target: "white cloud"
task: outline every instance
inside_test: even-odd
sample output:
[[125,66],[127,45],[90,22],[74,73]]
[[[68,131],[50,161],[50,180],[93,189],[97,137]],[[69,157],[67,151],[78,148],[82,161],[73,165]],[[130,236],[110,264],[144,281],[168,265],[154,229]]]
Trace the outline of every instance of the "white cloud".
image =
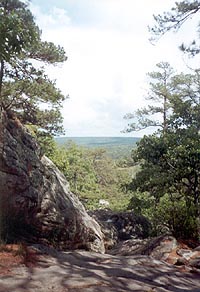
[[46,28],[50,29],[53,28],[58,28],[61,26],[69,25],[71,21],[71,20],[66,11],[66,10],[58,8],[59,7],[52,7],[48,14],[44,13],[43,14],[40,8],[41,7],[31,4],[30,3],[30,8],[32,12],[36,17],[37,19],[37,23],[39,26],[40,27],[45,29]]
[[[39,25],[43,31],[43,38],[64,46],[68,56],[68,61],[61,67],[48,69],[49,76],[57,79],[57,84],[66,95],[70,94],[70,100],[65,102],[63,111],[65,127],[69,136],[107,136],[119,136],[126,123],[123,119],[123,115],[145,104],[144,97],[147,86],[146,73],[155,70],[155,64],[161,61],[169,61],[173,66],[185,69],[182,56],[177,48],[180,38],[171,34],[165,37],[154,47],[148,41],[149,34],[146,26],[151,23],[153,13],[157,14],[172,7],[175,1],[145,0],[138,1],[128,0],[79,0],[75,1],[67,0],[66,9],[59,8],[59,1],[55,2],[55,6],[46,13],[42,12],[38,6],[34,6],[34,0],[31,8]],[[69,8],[75,2],[77,6],[77,15],[71,12]],[[78,20],[76,15],[80,16]],[[80,9],[84,6],[84,10]]]

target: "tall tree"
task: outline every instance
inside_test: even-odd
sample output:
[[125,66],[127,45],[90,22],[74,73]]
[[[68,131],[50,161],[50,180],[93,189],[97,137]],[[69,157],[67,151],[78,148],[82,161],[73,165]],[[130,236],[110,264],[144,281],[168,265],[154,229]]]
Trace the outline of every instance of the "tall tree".
[[129,124],[126,130],[128,132],[141,130],[151,126],[156,127],[161,127],[165,132],[168,125],[168,120],[169,116],[168,115],[170,107],[170,99],[172,87],[171,81],[174,74],[174,71],[170,64],[166,62],[161,62],[156,65],[158,71],[147,73],[151,80],[149,84],[150,90],[146,98],[147,102],[148,101],[152,103],[146,107],[139,109],[134,113],[127,114],[125,117],[127,119],[132,119],[135,121]]
[[[178,221],[174,219],[173,226],[173,230],[180,235],[179,231],[180,227],[180,221],[184,219],[181,232],[181,236],[198,236],[198,219],[200,216],[200,153],[199,138],[200,120],[199,116],[200,108],[200,97],[199,92],[200,78],[198,70],[195,74],[181,74],[173,76],[171,82],[173,89],[170,99],[171,112],[170,119],[168,119],[168,126],[166,131],[161,131],[150,136],[146,136],[140,140],[138,147],[133,155],[135,162],[140,163],[140,170],[129,186],[132,191],[147,192],[154,197],[158,205],[161,198],[167,195],[170,201],[177,204],[178,200],[184,204],[184,213],[177,214],[172,217],[180,216]],[[187,225],[190,226],[191,230],[188,229]],[[174,215],[173,207],[171,211]],[[188,225],[190,221],[191,225]]]
[[195,70],[193,74],[181,74],[174,76],[173,81],[174,86],[173,97],[171,98],[171,102],[173,105],[173,112],[171,118],[171,127],[175,129],[181,128],[192,129],[194,130],[197,137],[200,130],[200,114],[199,116],[200,110],[200,73],[199,69]]
[[[134,160],[140,164],[140,170],[129,186],[132,191],[147,192],[152,202],[152,197],[154,197],[152,211],[158,215],[157,211],[160,204],[164,202],[162,209],[162,216],[160,216],[160,220],[167,224],[177,236],[191,237],[192,236],[199,238],[200,234],[200,162],[200,148],[199,144],[200,124],[200,98],[199,94],[200,90],[200,79],[199,70],[195,70],[192,74],[180,74],[171,76],[169,92],[170,100],[170,115],[167,121],[167,125],[166,129],[150,136],[146,136],[142,139],[133,155]],[[186,21],[192,16],[200,11],[200,1],[184,1],[175,2],[175,6],[169,12],[165,12],[161,15],[154,16],[156,24],[151,30],[154,40],[171,30],[178,30],[182,25]],[[199,45],[194,41],[188,46],[182,44],[180,48],[184,51],[194,55],[200,52]],[[136,201],[137,196],[133,198],[132,204]]]
[[60,110],[63,102],[65,98],[61,92],[56,86],[55,81],[51,81],[45,73],[44,68],[41,64],[55,64],[63,62],[67,59],[63,48],[59,46],[55,46],[52,42],[43,42],[41,39],[41,32],[35,23],[34,18],[26,3],[18,0],[1,0],[0,3],[0,110],[12,110],[24,124],[29,124],[36,125],[39,129],[43,129],[47,132],[53,134],[62,132],[62,118]]

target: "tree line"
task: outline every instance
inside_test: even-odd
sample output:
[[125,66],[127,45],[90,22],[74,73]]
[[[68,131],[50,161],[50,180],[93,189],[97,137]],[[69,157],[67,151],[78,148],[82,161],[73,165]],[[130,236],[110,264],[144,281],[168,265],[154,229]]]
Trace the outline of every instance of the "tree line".
[[[175,69],[171,67],[169,63],[162,62],[157,65],[157,70],[148,74],[150,78],[150,82],[149,86],[150,90],[147,99],[150,103],[148,107],[137,110],[134,114],[127,114],[126,118],[134,121],[128,125],[128,131],[132,131],[152,126],[158,127],[158,130],[153,134],[148,136],[144,136],[138,144],[137,148],[133,153],[133,160],[140,165],[140,170],[127,187],[134,193],[130,203],[130,208],[139,213],[143,213],[150,217],[154,225],[155,231],[159,232],[164,226],[174,233],[178,237],[199,239],[200,233],[200,69],[196,69],[192,70],[188,73],[176,73]],[[177,29],[192,15],[199,12],[200,6],[200,1],[182,1],[175,3],[175,7],[171,11],[154,17],[156,24],[151,30],[154,39],[173,29]],[[199,47],[196,41],[192,41],[191,45],[181,44],[180,49],[193,56],[199,53]]]

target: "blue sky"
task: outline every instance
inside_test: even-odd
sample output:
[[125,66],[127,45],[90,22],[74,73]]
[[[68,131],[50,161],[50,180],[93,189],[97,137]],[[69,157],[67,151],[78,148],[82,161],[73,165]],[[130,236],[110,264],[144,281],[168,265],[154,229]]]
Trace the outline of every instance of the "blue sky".
[[148,90],[148,81],[146,73],[154,71],[155,65],[161,61],[167,61],[178,70],[185,71],[187,61],[178,49],[178,45],[184,40],[191,40],[194,27],[195,19],[188,24],[177,34],[171,33],[161,38],[156,46],[152,46],[148,40],[150,36],[147,27],[153,24],[153,14],[157,14],[170,9],[176,1],[169,0],[142,0],[138,1],[130,0],[50,0],[46,1],[32,0],[30,7],[42,32],[43,39],[59,44],[65,48],[68,58],[67,62],[61,66],[48,68],[47,72],[50,77],[57,80],[57,85],[63,93],[71,97],[63,105],[64,127],[68,136],[141,136],[149,130],[138,133],[124,134],[120,133],[128,122],[122,118],[126,113],[131,112],[146,104],[145,100]]

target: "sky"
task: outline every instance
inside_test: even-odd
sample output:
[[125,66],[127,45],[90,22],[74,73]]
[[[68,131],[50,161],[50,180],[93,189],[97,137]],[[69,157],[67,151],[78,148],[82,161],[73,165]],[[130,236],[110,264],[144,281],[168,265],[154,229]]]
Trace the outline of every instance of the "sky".
[[53,42],[64,47],[68,59],[63,65],[47,67],[47,72],[51,79],[55,79],[57,85],[65,95],[70,97],[64,102],[62,111],[66,136],[73,137],[80,137],[85,136],[89,137],[108,136],[118,137],[123,136],[133,137],[142,136],[149,133],[148,129],[139,132],[125,133],[121,132],[129,122],[123,118],[126,113],[133,112],[147,104],[145,98],[148,92],[148,82],[147,73],[156,70],[156,64],[162,61],[169,62],[178,72],[187,70],[188,59],[179,51],[178,47],[183,41],[190,42],[195,34],[195,18],[187,24],[177,33],[169,33],[161,38],[156,44],[152,45],[149,40],[150,36],[147,26],[154,26],[153,16],[171,9],[176,1],[168,0],[93,0],[50,0],[46,1],[32,0],[30,6],[31,11],[35,17],[36,22],[42,30],[42,39]]

